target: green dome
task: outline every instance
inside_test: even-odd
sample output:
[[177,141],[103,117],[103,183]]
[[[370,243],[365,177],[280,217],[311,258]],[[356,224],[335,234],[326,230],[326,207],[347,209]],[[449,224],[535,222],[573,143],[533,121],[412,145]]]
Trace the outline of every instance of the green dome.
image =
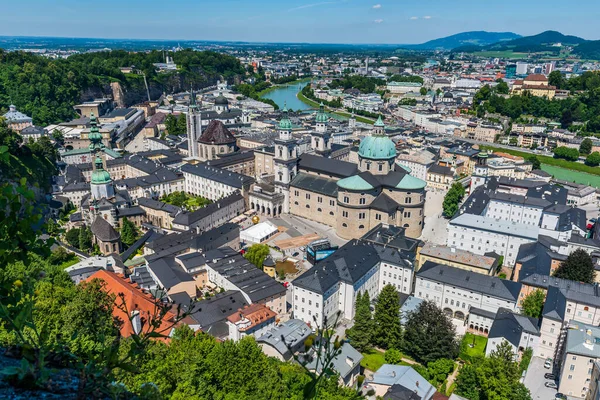
[[284,106],[282,119],[280,120],[279,125],[279,129],[282,130],[292,130],[293,128],[292,123],[289,118],[288,115],[288,111],[286,106]]
[[98,156],[95,161],[96,169],[92,172],[91,179],[91,184],[106,184],[111,182],[111,178],[109,173],[105,169],[104,171],[102,161]]
[[394,142],[389,138],[385,136],[368,136],[361,140],[358,153],[360,157],[375,160],[388,159],[395,158],[397,153]]
[[342,179],[337,182],[337,186],[343,189],[352,190],[370,190],[374,187],[358,175],[354,175],[347,178]]
[[110,175],[107,171],[102,169],[103,170],[97,170],[93,172],[92,171],[91,182],[93,184],[103,184],[110,183],[111,179]]
[[426,182],[418,178],[412,176],[408,174],[406,174],[397,185],[396,188],[400,189],[409,190],[415,190],[422,189],[426,187]]
[[383,121],[381,117],[381,115],[379,115],[377,120],[374,125],[374,126],[379,127],[384,127],[384,125]]
[[324,110],[324,105],[321,101],[320,105],[319,110],[317,113],[316,118],[316,122],[319,123],[327,123],[328,119],[328,117]]

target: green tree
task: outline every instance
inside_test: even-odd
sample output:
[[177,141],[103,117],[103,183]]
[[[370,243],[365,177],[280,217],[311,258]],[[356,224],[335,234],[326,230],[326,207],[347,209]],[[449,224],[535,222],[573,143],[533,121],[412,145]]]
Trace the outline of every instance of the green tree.
[[270,253],[269,247],[264,244],[254,244],[248,248],[245,253],[244,256],[250,263],[254,264],[257,268],[262,269],[263,267],[263,263],[266,258]]
[[408,353],[414,356],[417,361],[425,364],[442,358],[453,359],[457,357],[459,349],[459,344],[456,338],[455,328],[450,319],[433,301],[425,301],[421,303],[416,311],[409,314],[405,327],[404,334],[404,347]]
[[79,245],[77,246],[80,250],[88,252],[92,247],[93,243],[92,238],[93,240],[93,235],[90,228],[88,227],[82,227],[79,231]]
[[525,315],[535,318],[540,318],[541,316],[545,300],[545,295],[543,291],[538,289],[525,297],[522,304],[522,310]]
[[403,356],[400,350],[394,348],[390,348],[392,349],[387,350],[384,355],[384,359],[387,364],[400,364],[402,361],[402,356]]
[[592,140],[589,138],[585,138],[581,143],[579,149],[579,153],[586,155],[588,155],[591,153],[593,145]]
[[348,330],[347,336],[351,340],[352,346],[356,348],[358,351],[363,352],[369,349],[372,340],[373,330],[373,321],[370,308],[370,300],[368,292],[366,290],[364,294],[358,293],[355,302],[355,309],[354,324],[352,328]]
[[427,89],[425,87],[421,87],[420,89],[420,93],[423,97],[424,96],[427,94]]
[[134,244],[138,238],[138,232],[137,228],[134,223],[133,223],[126,218],[124,218],[122,222],[121,235],[121,241],[128,247]]
[[386,284],[378,296],[373,317],[374,329],[372,342],[383,349],[400,348],[402,340],[402,330],[400,322],[400,309],[398,293],[394,285]]
[[446,218],[450,218],[454,216],[459,209],[459,205],[463,198],[465,193],[465,188],[459,182],[455,182],[451,187],[444,197],[443,206],[443,214]]
[[600,153],[596,151],[592,153],[586,157],[585,164],[591,166],[595,167],[599,165],[600,165]]
[[496,93],[503,94],[508,94],[509,92],[509,87],[507,83],[501,79],[497,80],[498,84],[494,88]]
[[557,71],[552,71],[548,76],[548,84],[552,86],[556,86],[559,89],[564,89],[565,79],[564,77],[560,71],[556,70]]
[[454,361],[449,359],[443,358],[427,363],[427,369],[430,383],[437,387],[443,383],[451,372],[453,372],[455,365]]
[[52,138],[59,147],[62,147],[64,144],[64,136],[62,132],[56,129],[52,132]]
[[79,248],[80,243],[79,239],[80,235],[80,229],[78,228],[73,228],[66,232],[65,237],[66,240],[68,244],[72,246],[72,247]]
[[456,386],[455,393],[470,400],[478,400],[482,399],[480,384],[479,382],[478,369],[475,364],[466,364],[461,368],[456,380]]
[[589,254],[582,249],[577,249],[570,254],[561,264],[556,270],[554,274],[555,277],[588,283],[593,283],[595,278],[595,272],[593,262]]
[[570,161],[574,161],[578,160],[579,156],[580,155],[578,150],[574,148],[569,148],[565,146],[559,146],[553,150],[554,156],[555,158],[559,158],[564,159]]
[[532,155],[528,157],[527,156],[527,161],[531,163],[532,165],[532,170],[539,170],[541,167],[541,163],[537,157],[538,156]]

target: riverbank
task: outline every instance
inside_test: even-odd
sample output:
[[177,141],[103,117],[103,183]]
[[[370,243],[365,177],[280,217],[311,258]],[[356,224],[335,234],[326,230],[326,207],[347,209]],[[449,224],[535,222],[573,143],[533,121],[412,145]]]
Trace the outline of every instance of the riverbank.
[[592,167],[582,163],[574,162],[543,155],[527,153],[521,151],[485,145],[481,145],[481,149],[491,150],[495,152],[502,152],[527,159],[528,157],[535,156],[540,162],[542,164],[553,166],[568,170],[580,172],[593,175],[600,176],[600,167]]
[[[312,107],[317,108],[321,105],[317,102],[308,98],[301,93],[303,92],[297,92],[297,98],[304,103]],[[350,118],[351,114],[349,113],[337,111],[331,111],[330,107],[325,106],[325,110],[329,112],[343,117]],[[373,125],[375,121],[365,117],[354,115],[357,121]]]
[[261,97],[271,92],[279,89],[283,87],[294,85],[301,83],[310,81],[311,79],[310,77],[307,77],[300,79],[282,84],[275,84],[259,92],[258,93],[259,97]]

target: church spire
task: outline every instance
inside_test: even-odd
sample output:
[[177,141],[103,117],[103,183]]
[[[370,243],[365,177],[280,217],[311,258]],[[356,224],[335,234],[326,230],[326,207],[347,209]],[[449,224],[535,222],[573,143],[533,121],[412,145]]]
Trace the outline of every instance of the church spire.
[[102,136],[98,129],[97,122],[96,118],[92,112],[90,115],[90,132],[88,137],[90,141],[89,149],[94,154],[100,151],[105,147],[102,141]]

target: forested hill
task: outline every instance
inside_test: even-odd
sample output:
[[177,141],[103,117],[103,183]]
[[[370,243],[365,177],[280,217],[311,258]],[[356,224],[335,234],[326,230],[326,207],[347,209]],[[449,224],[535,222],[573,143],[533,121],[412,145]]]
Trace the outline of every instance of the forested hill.
[[41,125],[60,122],[75,117],[73,105],[99,96],[111,94],[110,83],[117,82],[121,84],[127,105],[142,101],[147,98],[142,75],[136,74],[123,74],[118,68],[134,66],[146,74],[152,99],[158,98],[163,92],[187,90],[191,86],[198,88],[212,85],[222,77],[231,81],[245,72],[243,67],[235,57],[209,51],[200,52],[191,50],[186,50],[170,53],[178,67],[177,71],[162,73],[156,73],[153,63],[164,62],[164,55],[161,51],[141,52],[111,51],[90,53],[75,55],[65,59],[49,59],[45,57],[23,52],[7,52],[0,49],[0,114],[4,113],[10,104],[15,104],[19,110],[31,116],[36,124]]

